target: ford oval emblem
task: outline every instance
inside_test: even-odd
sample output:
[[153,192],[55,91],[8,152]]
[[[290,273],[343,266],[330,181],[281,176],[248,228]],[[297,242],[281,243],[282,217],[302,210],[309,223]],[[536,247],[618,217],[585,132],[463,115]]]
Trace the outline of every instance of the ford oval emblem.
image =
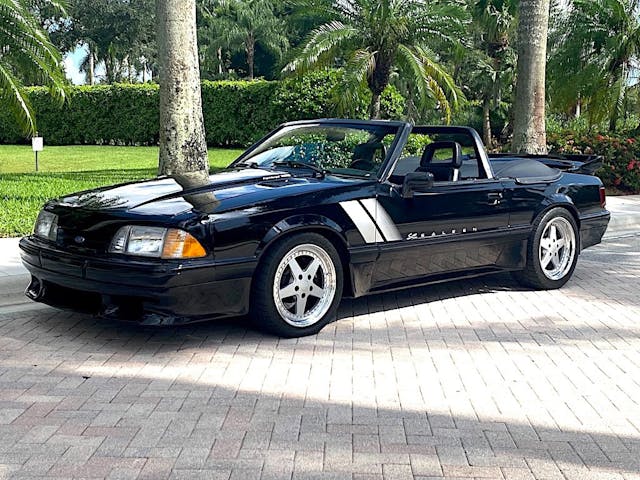
[[76,236],[74,239],[74,241],[78,244],[83,244],[85,241],[85,237],[81,236]]

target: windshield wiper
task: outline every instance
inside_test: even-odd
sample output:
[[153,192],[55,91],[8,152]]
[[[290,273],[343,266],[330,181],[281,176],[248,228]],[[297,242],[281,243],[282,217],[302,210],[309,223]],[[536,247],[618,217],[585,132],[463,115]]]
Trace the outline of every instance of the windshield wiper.
[[231,165],[227,168],[231,169],[240,168],[248,168],[255,169],[260,168],[260,167],[257,162],[250,161],[248,162],[243,162],[233,165]]
[[300,167],[307,168],[312,170],[319,175],[319,178],[324,178],[330,171],[326,169],[307,163],[301,161],[291,160],[279,160],[272,163],[273,166],[286,166],[292,168]]

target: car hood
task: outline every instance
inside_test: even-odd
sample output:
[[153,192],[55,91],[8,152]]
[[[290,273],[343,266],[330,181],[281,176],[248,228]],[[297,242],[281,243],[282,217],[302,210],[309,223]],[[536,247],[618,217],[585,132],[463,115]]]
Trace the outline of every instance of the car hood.
[[120,185],[69,195],[56,201],[57,206],[92,211],[120,211],[148,215],[175,215],[188,211],[193,211],[205,214],[219,213],[260,203],[287,195],[298,195],[304,192],[311,192],[361,180],[345,179],[329,176],[322,179],[305,176],[298,176],[282,171],[255,169],[243,169],[226,171],[202,178],[183,176],[160,177],[155,179]]

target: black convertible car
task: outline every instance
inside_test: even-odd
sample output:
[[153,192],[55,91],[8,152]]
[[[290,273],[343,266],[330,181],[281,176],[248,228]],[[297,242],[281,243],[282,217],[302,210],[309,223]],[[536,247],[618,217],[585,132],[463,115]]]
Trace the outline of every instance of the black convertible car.
[[561,288],[571,276],[581,250],[600,242],[609,222],[602,182],[593,175],[599,159],[487,155],[478,134],[471,128],[414,126],[401,122],[322,119],[284,124],[246,151],[224,171],[213,175],[164,177],[73,194],[47,203],[39,215],[33,234],[21,240],[22,260],[33,276],[26,296],[50,305],[148,324],[167,325],[249,313],[258,326],[282,336],[302,336],[317,332],[334,317],[341,298],[510,270],[526,286],[543,289]]

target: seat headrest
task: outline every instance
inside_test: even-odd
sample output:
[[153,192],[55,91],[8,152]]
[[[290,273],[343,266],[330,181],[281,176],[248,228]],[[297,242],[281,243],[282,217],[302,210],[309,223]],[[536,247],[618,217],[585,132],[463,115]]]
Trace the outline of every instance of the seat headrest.
[[448,149],[452,152],[452,159],[448,162],[443,162],[439,161],[434,163],[440,166],[458,169],[462,166],[462,148],[460,144],[454,141],[436,141],[426,146],[421,157],[421,167],[426,167],[434,164],[433,160],[436,151]]

